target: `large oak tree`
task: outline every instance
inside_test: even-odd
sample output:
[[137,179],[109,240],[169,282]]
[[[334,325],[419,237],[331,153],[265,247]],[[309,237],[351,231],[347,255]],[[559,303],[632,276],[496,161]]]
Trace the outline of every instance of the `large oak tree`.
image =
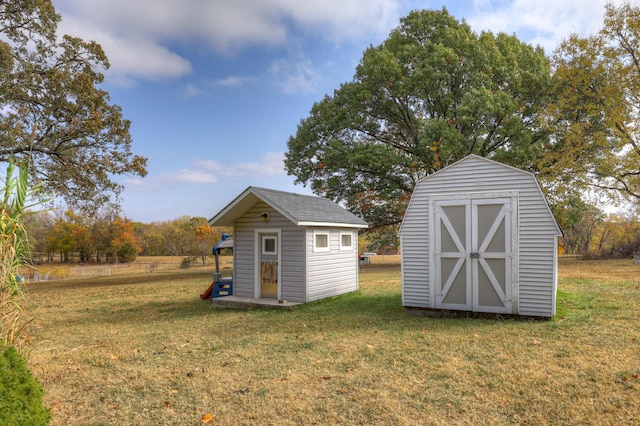
[[43,182],[45,191],[65,198],[70,205],[92,209],[109,201],[120,193],[122,187],[114,179],[114,175],[127,174],[145,176],[146,159],[135,155],[131,151],[130,122],[124,118],[120,107],[110,103],[109,93],[99,88],[104,79],[100,71],[108,68],[109,64],[101,47],[96,43],[69,36],[58,39],[56,32],[60,18],[49,0],[0,0],[0,162],[19,159],[29,162],[33,180]]
[[540,167],[542,177],[549,182],[557,197],[569,199],[576,190],[594,189],[598,192],[605,192],[614,198],[620,197],[640,200],[640,7],[627,4],[617,7],[610,4],[606,6],[604,26],[597,34],[585,37],[574,34],[567,38],[556,51],[552,59],[554,74],[554,101],[549,104],[545,116],[548,129],[553,136],[546,145]]
[[443,9],[411,12],[381,45],[369,48],[365,51],[352,81],[342,84],[340,88],[314,105],[309,116],[301,121],[296,134],[289,139],[285,163],[288,173],[295,176],[297,183],[309,184],[314,192],[345,204],[347,208],[365,219],[376,229],[396,225],[401,221],[410,196],[418,180],[471,153],[493,158],[517,166],[528,168],[534,165],[545,137],[535,124],[551,84],[549,62],[542,49],[520,42],[515,36],[488,32],[476,33],[464,22],[460,22]]

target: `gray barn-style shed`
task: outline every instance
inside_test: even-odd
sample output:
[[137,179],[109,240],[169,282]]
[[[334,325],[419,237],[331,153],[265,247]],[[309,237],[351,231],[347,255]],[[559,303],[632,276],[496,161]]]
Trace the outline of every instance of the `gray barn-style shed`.
[[208,221],[213,226],[234,226],[233,277],[233,295],[237,297],[283,300],[302,303],[321,299],[357,290],[359,285],[358,276],[358,229],[367,228],[367,223],[329,199],[256,187],[248,188]]
[[399,231],[402,261],[402,301],[406,308],[471,311],[545,317],[555,315],[557,280],[557,239],[561,232],[535,177],[532,173],[475,155],[471,155],[418,181]]

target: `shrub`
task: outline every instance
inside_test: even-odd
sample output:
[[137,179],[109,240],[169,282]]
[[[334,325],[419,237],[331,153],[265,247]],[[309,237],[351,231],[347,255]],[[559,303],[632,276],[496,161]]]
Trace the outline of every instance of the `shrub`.
[[43,388],[27,367],[25,358],[12,346],[7,346],[0,353],[0,425],[47,425],[51,418],[50,410],[43,405]]
[[122,263],[126,263],[133,262],[137,258],[138,250],[133,244],[128,242],[123,245],[117,250],[117,258],[118,262]]
[[193,258],[191,257],[187,257],[183,258],[180,265],[180,269],[190,269],[193,263]]

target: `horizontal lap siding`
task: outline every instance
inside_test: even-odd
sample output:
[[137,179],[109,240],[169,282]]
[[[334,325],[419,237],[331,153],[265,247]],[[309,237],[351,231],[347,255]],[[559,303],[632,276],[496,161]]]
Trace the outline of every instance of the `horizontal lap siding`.
[[[281,256],[280,275],[281,297],[289,301],[298,302],[304,302],[304,231],[302,230],[264,202],[260,201],[235,222],[234,249],[234,295],[242,297],[255,297],[256,269],[255,249],[255,229],[267,230],[272,229],[281,231]],[[265,223],[260,220],[260,215],[264,212],[269,212],[269,221]]]
[[307,301],[317,300],[357,290],[358,286],[358,271],[357,232],[350,230],[342,230],[342,232],[351,232],[354,245],[353,250],[340,251],[340,229],[315,228],[316,230],[329,233],[329,252],[313,252],[313,229],[309,228],[306,232],[307,250]]
[[431,306],[429,283],[429,214],[429,197],[425,192],[416,190],[412,196],[410,204],[412,215],[406,215],[402,225],[403,231],[401,238],[402,270],[402,294],[403,306],[427,308]]
[[428,256],[430,239],[429,232],[429,195],[462,194],[507,191],[519,191],[518,218],[519,233],[518,266],[519,271],[518,286],[519,290],[518,301],[520,314],[548,316],[554,311],[555,277],[555,242],[557,228],[537,183],[532,175],[509,167],[475,158],[468,158],[450,168],[435,174],[419,182],[412,197],[400,230],[403,268],[403,305],[408,306],[425,306],[432,307],[432,302],[429,298],[428,280],[429,274]]
[[282,234],[282,250],[281,281],[282,285],[281,292],[281,298],[288,301],[299,302],[305,302],[304,261],[304,230],[292,224],[283,229]]
[[254,228],[251,223],[247,223],[242,217],[235,223],[234,236],[234,263],[233,267],[234,283],[234,288],[233,292],[234,296],[254,298],[255,292],[255,255]]

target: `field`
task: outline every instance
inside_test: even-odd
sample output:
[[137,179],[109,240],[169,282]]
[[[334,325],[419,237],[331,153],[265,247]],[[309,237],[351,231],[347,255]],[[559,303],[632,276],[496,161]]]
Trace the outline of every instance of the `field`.
[[28,298],[33,302],[35,319],[31,331],[30,367],[46,389],[45,401],[53,411],[53,425],[88,424],[139,425],[345,424],[436,425],[467,424],[639,424],[640,412],[640,268],[629,260],[600,262],[561,259],[560,265],[558,316],[550,321],[449,318],[435,319],[406,316],[401,305],[399,265],[389,256],[361,269],[360,292],[296,307],[292,311],[242,310],[216,310],[199,297],[211,281],[211,266],[182,271],[177,268],[28,284]]

